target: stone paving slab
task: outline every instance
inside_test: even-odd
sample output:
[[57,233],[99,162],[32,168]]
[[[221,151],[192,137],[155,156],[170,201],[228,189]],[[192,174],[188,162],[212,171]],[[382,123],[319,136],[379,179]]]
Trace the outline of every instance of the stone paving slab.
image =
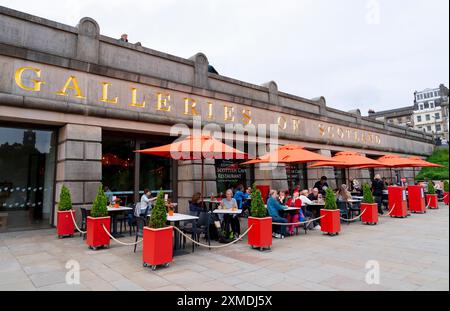
[[[449,290],[449,208],[441,204],[439,210],[432,210],[423,215],[413,215],[405,219],[381,218],[378,226],[367,226],[358,222],[342,226],[341,235],[334,237],[327,236],[318,231],[309,231],[306,235],[302,232],[297,236],[280,240],[274,240],[272,250],[263,252],[250,249],[244,240],[230,247],[210,250],[198,247],[193,254],[175,257],[169,268],[161,268],[156,271],[141,266],[142,251],[140,246],[133,253],[133,247],[120,245],[112,240],[110,249],[94,251],[88,249],[84,241],[77,235],[73,238],[57,239],[54,229],[4,233],[0,233],[0,290],[120,290],[124,291],[133,290],[195,290],[208,291],[212,290],[233,291],[263,290],[282,291],[296,290],[307,291],[362,290],[366,291],[397,290],[411,291]],[[80,285],[66,284],[66,262],[73,259],[80,264]],[[377,260],[380,270],[380,284],[370,285],[366,283],[366,263],[370,260]],[[120,240],[131,243],[135,239],[127,235]],[[246,226],[244,218],[241,225],[245,231]],[[189,243],[186,250],[192,250]]]

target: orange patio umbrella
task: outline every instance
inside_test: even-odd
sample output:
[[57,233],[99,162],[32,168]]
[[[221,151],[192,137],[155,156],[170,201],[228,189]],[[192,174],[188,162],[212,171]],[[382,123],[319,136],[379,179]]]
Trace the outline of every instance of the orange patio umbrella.
[[[280,147],[271,152],[267,154],[252,160],[242,163],[241,165],[261,164],[266,163],[272,163],[293,164],[304,163],[318,161],[326,161],[337,162],[330,158],[311,151],[306,150],[303,146],[293,144],[289,144]],[[292,173],[290,170],[290,186],[292,189]]]
[[408,159],[415,163],[417,163],[412,167],[444,167],[443,165],[437,164],[430,162],[424,160],[419,157],[412,156],[414,157],[409,157]]
[[347,176],[350,168],[358,168],[362,166],[380,167],[382,164],[375,160],[368,158],[357,152],[343,151],[345,152],[338,152],[335,156],[331,158],[334,161],[320,161],[309,166],[311,168],[313,168],[329,166],[347,169]]
[[160,156],[162,157],[171,158],[175,160],[201,160],[201,197],[203,201],[204,185],[204,159],[244,159],[248,158],[247,154],[227,145],[216,139],[210,136],[204,135],[198,135],[196,136],[187,136],[186,138],[178,140],[170,144],[157,147],[140,150],[136,150],[135,152]]

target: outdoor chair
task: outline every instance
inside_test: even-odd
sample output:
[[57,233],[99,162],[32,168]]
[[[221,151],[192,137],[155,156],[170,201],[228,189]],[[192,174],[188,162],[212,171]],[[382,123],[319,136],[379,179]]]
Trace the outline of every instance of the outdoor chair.
[[[136,222],[136,235],[135,242],[137,242],[139,238],[143,238],[143,233],[144,227],[146,223],[146,219],[141,217],[137,217],[135,218]],[[134,247],[134,252],[136,252],[137,244],[135,244]]]
[[[203,234],[209,246],[210,244],[210,240],[209,229],[211,213],[209,212],[201,212],[199,213],[190,211],[190,215],[199,217],[197,224],[196,233],[197,234],[193,235],[193,230],[192,223],[188,223],[191,225],[189,226],[184,226],[182,230],[186,234],[190,234],[190,235],[194,237],[192,238],[198,242],[200,242],[201,235]],[[184,236],[183,238],[183,248],[185,248],[186,243],[186,239]],[[193,250],[194,252],[194,247],[195,245],[193,243]]]
[[[343,218],[348,219],[346,220],[350,219],[350,210],[348,205],[347,202],[339,200],[337,200],[337,205],[340,211],[340,216]],[[351,222],[347,222],[348,226],[350,223]]]
[[136,208],[136,204],[132,204],[131,206],[133,209],[133,210],[129,212],[127,216],[127,220],[129,228],[129,233],[130,237],[132,235],[132,231],[136,226],[136,216],[134,214],[134,209]]

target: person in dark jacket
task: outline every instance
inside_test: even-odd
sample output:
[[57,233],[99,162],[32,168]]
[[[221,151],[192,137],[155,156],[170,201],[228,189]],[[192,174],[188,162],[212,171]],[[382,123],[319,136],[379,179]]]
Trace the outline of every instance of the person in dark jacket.
[[383,190],[385,190],[385,185],[379,174],[376,174],[372,183],[372,193],[376,202],[378,206],[378,210],[379,214],[383,215],[382,204]]
[[203,209],[201,203],[201,193],[195,193],[193,196],[191,201],[189,205],[189,209],[191,212],[195,212],[199,213],[203,211]]
[[318,181],[315,183],[313,188],[317,188],[322,195],[325,195],[325,190],[329,187],[327,183],[327,178],[326,176],[322,176],[319,181]]

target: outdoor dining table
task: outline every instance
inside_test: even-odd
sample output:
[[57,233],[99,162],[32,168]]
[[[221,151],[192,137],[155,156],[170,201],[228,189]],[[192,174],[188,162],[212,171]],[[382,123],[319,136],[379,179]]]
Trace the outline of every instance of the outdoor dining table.
[[[224,215],[239,215],[243,212],[242,211],[241,209],[234,209],[236,210],[230,209],[222,209],[218,208],[213,211],[213,214]],[[225,218],[224,217],[224,221],[221,222],[221,228],[225,230],[228,230],[229,225],[225,220]],[[227,234],[229,233],[228,231]]]
[[203,199],[203,202],[208,203],[209,203],[208,210],[211,211],[215,209],[220,203],[222,201],[220,201],[216,199],[210,200],[212,199]]
[[[188,221],[192,222],[192,238],[194,238],[196,232],[197,226],[197,222],[199,218],[200,217],[184,214],[178,213],[174,213],[172,216],[168,215],[167,218],[167,222],[175,224],[173,225],[180,229],[180,222],[183,222]],[[188,253],[184,252],[181,248],[181,242],[180,233],[176,230],[175,229],[174,236],[174,243],[173,256],[178,256],[183,255]],[[194,251],[194,244],[192,250]]]

